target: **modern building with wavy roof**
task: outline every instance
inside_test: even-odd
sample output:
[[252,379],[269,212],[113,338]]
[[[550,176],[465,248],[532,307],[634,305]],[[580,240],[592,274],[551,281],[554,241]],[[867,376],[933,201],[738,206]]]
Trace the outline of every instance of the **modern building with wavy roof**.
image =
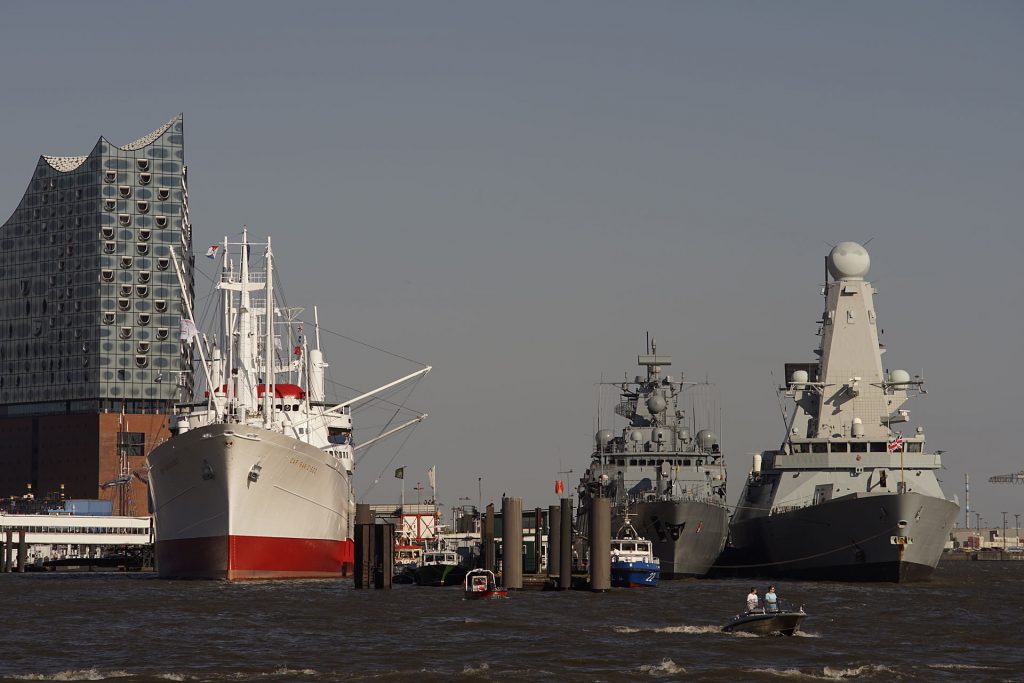
[[145,489],[140,471],[148,450],[166,436],[166,415],[184,392],[191,393],[190,352],[179,340],[182,290],[171,254],[173,248],[190,296],[194,265],[183,138],[183,117],[179,114],[151,133],[120,147],[101,137],[88,154],[81,156],[41,156],[21,202],[0,229],[0,496],[23,495],[29,489],[38,496],[62,491],[69,497],[119,497],[122,509],[130,497],[134,512],[146,512]]

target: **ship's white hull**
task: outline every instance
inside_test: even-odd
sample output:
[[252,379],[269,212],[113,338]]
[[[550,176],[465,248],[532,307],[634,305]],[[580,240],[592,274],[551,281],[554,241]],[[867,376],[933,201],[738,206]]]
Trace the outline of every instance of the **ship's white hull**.
[[336,458],[307,443],[273,431],[245,425],[217,423],[188,431],[160,445],[149,455],[150,479],[155,515],[157,568],[160,577],[243,579],[339,577],[349,573],[353,563],[352,519],[354,506],[350,477]]
[[731,527],[731,547],[719,563],[727,573],[741,575],[858,581],[915,581],[929,578],[938,562],[959,508],[957,504],[941,498],[914,493],[853,495],[787,512],[735,521]]

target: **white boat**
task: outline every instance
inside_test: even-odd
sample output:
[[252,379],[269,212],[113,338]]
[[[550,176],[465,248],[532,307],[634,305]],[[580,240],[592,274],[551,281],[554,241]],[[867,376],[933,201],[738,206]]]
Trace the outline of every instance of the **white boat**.
[[[324,373],[327,366],[320,348],[319,321],[315,321],[315,348],[302,333],[301,323],[291,319],[280,320],[274,302],[273,257],[269,238],[266,242],[262,268],[254,268],[249,255],[258,248],[244,232],[241,244],[224,243],[220,281],[216,284],[221,293],[221,341],[217,345],[198,335],[190,302],[184,301],[182,340],[195,340],[208,390],[202,400],[180,408],[170,424],[173,436],[148,455],[155,521],[157,571],[161,577],[247,579],[337,577],[350,573],[354,559],[352,474],[357,450],[425,418],[424,414],[361,445],[352,444],[351,405],[430,371],[429,367],[345,402],[326,403]],[[238,269],[228,252],[235,246]]]

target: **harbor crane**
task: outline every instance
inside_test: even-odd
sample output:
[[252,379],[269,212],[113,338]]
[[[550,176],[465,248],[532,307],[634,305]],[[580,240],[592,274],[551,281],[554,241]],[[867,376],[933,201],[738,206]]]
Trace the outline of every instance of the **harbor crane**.
[[993,476],[989,478],[989,483],[1002,483],[1019,484],[1024,485],[1024,470],[1014,473]]

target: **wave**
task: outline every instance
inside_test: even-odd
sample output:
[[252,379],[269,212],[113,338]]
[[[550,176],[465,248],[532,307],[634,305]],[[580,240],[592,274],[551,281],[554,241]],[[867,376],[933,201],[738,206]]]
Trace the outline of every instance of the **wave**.
[[829,681],[857,679],[863,677],[872,677],[877,674],[884,673],[892,674],[897,673],[892,669],[883,665],[864,665],[841,668],[826,666],[819,671],[806,671],[795,668],[779,669],[768,668],[762,669],[754,669],[753,672],[771,675],[779,677],[800,680],[825,680]]
[[641,665],[640,671],[655,677],[658,677],[677,674],[686,674],[685,668],[676,664],[670,658],[665,658],[660,664],[654,665]]
[[[131,672],[122,670],[104,671],[94,668],[88,669],[70,670],[53,673],[29,673],[12,676],[12,680],[37,681],[100,681],[124,678],[154,678],[172,681],[185,681],[199,678],[210,679],[209,675],[200,676],[181,672],[170,672],[154,673],[141,671]],[[245,671],[225,672],[214,674],[213,678],[232,680],[249,680],[285,676],[317,676],[320,672],[309,668],[295,669],[287,667],[281,667],[275,670],[259,672]]]
[[71,670],[48,674],[38,673],[31,673],[13,676],[15,680],[69,681],[97,681],[118,678],[122,678],[129,677],[133,675],[126,671],[109,671],[105,672],[94,668],[89,669]]
[[930,668],[956,671],[961,670],[970,671],[974,670],[983,671],[994,671],[1003,670],[1005,667],[986,665],[965,664],[943,663],[938,663],[936,664],[928,664],[929,669]]

